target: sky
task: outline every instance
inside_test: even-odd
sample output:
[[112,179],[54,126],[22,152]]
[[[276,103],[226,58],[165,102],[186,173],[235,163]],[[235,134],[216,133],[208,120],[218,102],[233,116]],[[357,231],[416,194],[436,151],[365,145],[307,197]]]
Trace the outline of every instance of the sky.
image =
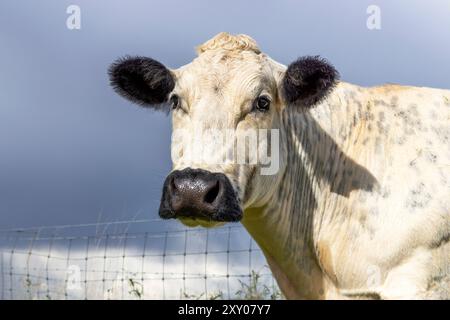
[[[48,225],[89,223],[99,221],[157,218],[162,183],[170,168],[170,116],[137,107],[114,93],[108,84],[107,67],[117,58],[128,54],[151,56],[173,69],[188,63],[195,57],[195,47],[222,31],[248,34],[256,40],[262,50],[281,63],[288,64],[301,55],[321,55],[333,63],[345,81],[365,86],[394,83],[450,89],[450,2],[446,0],[414,1],[409,0],[383,1],[350,0],[340,1],[308,0],[248,1],[173,0],[127,1],[1,0],[0,5],[0,229]],[[74,4],[81,8],[81,30],[71,30],[66,27],[67,7]],[[369,30],[365,24],[369,16],[366,11],[369,5],[378,5],[381,16],[381,30]]]

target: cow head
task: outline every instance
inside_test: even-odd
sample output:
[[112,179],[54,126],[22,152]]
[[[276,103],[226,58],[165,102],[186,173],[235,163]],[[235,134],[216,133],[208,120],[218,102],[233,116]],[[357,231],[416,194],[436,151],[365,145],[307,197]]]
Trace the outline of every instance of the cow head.
[[173,126],[172,147],[173,170],[167,177],[164,184],[159,214],[163,218],[177,218],[189,226],[213,226],[224,222],[241,220],[244,208],[263,205],[275,191],[284,168],[287,150],[283,143],[282,114],[287,107],[295,108],[302,112],[320,102],[334,86],[337,76],[335,69],[320,57],[303,57],[294,62],[287,68],[260,52],[254,40],[244,35],[233,36],[226,33],[222,33],[197,48],[198,57],[188,64],[177,69],[169,69],[155,60],[145,57],[125,57],[112,64],[109,71],[111,83],[118,94],[141,106],[171,112]]

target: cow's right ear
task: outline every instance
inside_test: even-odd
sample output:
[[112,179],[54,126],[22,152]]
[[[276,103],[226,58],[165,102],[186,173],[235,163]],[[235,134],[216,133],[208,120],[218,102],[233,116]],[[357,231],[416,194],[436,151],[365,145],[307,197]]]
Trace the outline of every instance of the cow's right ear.
[[175,85],[174,77],[171,71],[167,69],[164,65],[157,61],[147,57],[125,57],[117,60],[110,66],[108,71],[111,85],[118,94],[135,103],[147,107],[151,107],[155,109],[162,109],[162,104],[166,102],[170,93],[173,89]]

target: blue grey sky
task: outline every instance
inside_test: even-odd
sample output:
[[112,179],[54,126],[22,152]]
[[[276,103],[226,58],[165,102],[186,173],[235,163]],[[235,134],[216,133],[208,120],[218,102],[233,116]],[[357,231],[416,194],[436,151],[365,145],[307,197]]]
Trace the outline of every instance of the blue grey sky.
[[[173,68],[186,64],[195,56],[194,47],[222,31],[248,34],[258,42],[262,50],[280,62],[287,64],[299,56],[320,54],[330,60],[340,72],[343,80],[367,86],[391,82],[411,85],[450,88],[450,4],[448,0],[413,1],[409,0],[383,1],[350,0],[340,1],[309,0],[245,1],[175,0],[127,1],[1,0],[0,5],[0,228],[95,222],[101,217],[102,221],[156,218],[162,183],[170,167],[170,117],[135,106],[116,95],[108,85],[107,68],[114,59],[127,54],[150,56]],[[71,3],[81,7],[81,30],[66,29],[67,8]],[[370,30],[366,28],[367,8],[371,3],[381,8],[381,30]]]

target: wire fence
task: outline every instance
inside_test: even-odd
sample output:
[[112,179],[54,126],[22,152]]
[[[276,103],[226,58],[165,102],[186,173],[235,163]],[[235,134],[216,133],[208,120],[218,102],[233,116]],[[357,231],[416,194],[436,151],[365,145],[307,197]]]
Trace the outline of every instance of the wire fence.
[[[1,299],[229,299],[233,298],[252,299],[280,299],[281,295],[261,251],[242,226],[233,224],[218,228],[209,229],[199,228],[182,228],[172,223],[161,224],[161,220],[149,220],[121,221],[115,222],[0,230],[0,281]],[[158,231],[144,231],[154,230],[157,223]]]

